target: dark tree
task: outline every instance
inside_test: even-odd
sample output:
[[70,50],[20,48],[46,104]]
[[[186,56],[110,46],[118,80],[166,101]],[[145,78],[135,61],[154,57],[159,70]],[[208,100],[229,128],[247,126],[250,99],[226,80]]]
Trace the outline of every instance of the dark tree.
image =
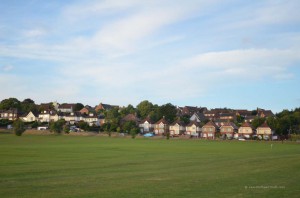
[[161,106],[160,109],[160,115],[165,116],[165,119],[170,123],[174,122],[174,119],[175,121],[177,111],[176,106],[172,105],[171,103],[167,103],[167,104]]
[[190,116],[188,115],[182,115],[180,118],[180,120],[184,122],[186,124],[188,124],[190,121]]
[[62,119],[55,122],[51,122],[50,125],[50,130],[51,132],[55,132],[56,134],[60,134],[62,131],[64,123],[65,125],[65,120]]
[[88,131],[89,130],[89,126],[88,123],[87,123],[83,121],[79,121],[77,124],[78,128],[83,129],[81,130]]
[[0,105],[0,109],[3,110],[8,110],[12,108],[17,108],[15,109],[21,110],[21,103],[18,99],[14,98],[8,98],[10,99],[5,99],[1,101]]
[[81,103],[76,103],[74,107],[74,111],[76,112],[82,110],[80,109],[84,108],[84,105]]
[[35,103],[32,99],[28,98],[26,99],[25,100],[21,102],[21,108],[23,112],[30,112],[30,111],[34,113],[37,113],[38,111],[38,109]]
[[25,126],[23,122],[19,119],[15,121],[14,120],[13,127],[13,128],[15,135],[20,136],[22,135],[25,130]]
[[122,131],[128,133],[132,130],[130,129],[137,128],[136,123],[133,121],[129,121],[125,122],[122,126]]
[[254,128],[256,128],[263,124],[265,122],[265,118],[261,118],[257,117],[251,122],[253,123],[251,123]]
[[123,117],[129,114],[135,114],[136,113],[136,109],[130,104],[128,106],[120,109],[120,116]]
[[150,112],[154,110],[153,108],[154,106],[152,103],[147,100],[145,100],[141,102],[137,105],[137,110],[139,115],[142,119],[146,118],[150,113]]

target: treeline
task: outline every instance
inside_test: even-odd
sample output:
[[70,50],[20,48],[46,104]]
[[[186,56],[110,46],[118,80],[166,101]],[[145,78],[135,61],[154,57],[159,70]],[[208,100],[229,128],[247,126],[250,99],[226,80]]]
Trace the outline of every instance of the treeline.
[[[30,112],[30,111],[34,113],[38,113],[44,110],[48,110],[50,109],[53,110],[54,110],[54,106],[52,105],[47,105],[47,108],[50,108],[48,109],[44,109],[46,108],[42,105],[39,105],[35,103],[35,101],[29,98],[25,99],[22,101],[20,101],[16,98],[9,98],[1,101],[0,106],[0,110],[3,110],[16,109],[21,113],[26,113]],[[77,111],[81,110],[84,106],[84,105],[80,103],[76,103],[74,107],[74,111]]]
[[[156,122],[163,117],[170,123],[174,122],[177,118],[188,125],[190,116],[188,115],[179,115],[176,106],[170,103],[165,104],[160,106],[161,105],[154,104],[146,100],[144,100],[135,107],[130,104],[126,107],[114,108],[106,111],[102,110],[96,113],[104,115],[106,123],[99,128],[89,127],[87,123],[81,122],[77,123],[77,126],[85,130],[91,130],[91,129],[110,132],[123,132],[138,131],[138,127],[135,121],[121,121],[127,114],[134,114],[138,119],[142,120],[148,117],[152,122]],[[293,134],[300,134],[300,107],[293,110],[284,110],[273,117],[263,118],[258,117],[253,120],[251,124],[255,129],[266,121],[268,124],[276,134],[282,135]],[[30,98],[20,101],[15,98],[8,98],[10,99],[5,99],[0,102],[0,110],[7,110],[13,108],[15,108],[22,112],[27,112],[31,111],[37,113],[41,111],[42,106],[38,105]],[[242,124],[245,118],[237,116],[237,120],[232,120],[238,127]],[[79,111],[84,105],[76,102],[75,111]],[[4,126],[9,121],[5,120],[0,120],[0,125]],[[202,124],[206,124],[207,120],[204,120]],[[34,123],[35,126],[40,123]],[[65,131],[67,131],[66,127]]]

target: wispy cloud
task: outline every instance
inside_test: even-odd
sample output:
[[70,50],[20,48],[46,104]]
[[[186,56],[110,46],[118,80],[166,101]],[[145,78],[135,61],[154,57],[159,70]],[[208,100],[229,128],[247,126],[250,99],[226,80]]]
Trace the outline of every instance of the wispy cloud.
[[1,67],[2,70],[6,72],[13,70],[14,67],[11,65],[5,65]]
[[23,32],[23,35],[28,38],[35,38],[43,36],[47,34],[47,31],[44,29],[40,28],[37,28],[33,29],[27,30]]
[[293,76],[286,70],[290,67],[293,66],[296,61],[300,61],[299,55],[300,51],[292,50],[266,49],[244,49],[240,50],[234,50],[214,52],[204,53],[188,59],[184,60],[181,64],[190,69],[195,69],[204,71],[213,71],[214,73],[218,73],[225,76],[226,75],[235,76],[241,78],[247,77],[251,76],[252,79],[256,78],[271,77],[277,78],[280,76]]

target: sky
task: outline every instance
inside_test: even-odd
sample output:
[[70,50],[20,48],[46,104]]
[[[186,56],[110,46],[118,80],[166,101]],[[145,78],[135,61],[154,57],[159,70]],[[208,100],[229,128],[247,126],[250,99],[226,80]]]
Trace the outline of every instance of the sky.
[[241,109],[254,109],[258,107],[278,112],[284,109],[292,109],[300,106],[300,0],[294,0],[162,0],[63,0],[53,0],[49,1],[39,0],[0,0],[0,100],[11,97],[15,97],[22,101],[26,98],[31,98],[37,103],[56,101],[73,103],[77,102],[93,106],[102,103],[125,106],[129,104],[136,105],[145,99],[159,105],[170,103],[180,106],[199,106],[211,108],[223,107]]

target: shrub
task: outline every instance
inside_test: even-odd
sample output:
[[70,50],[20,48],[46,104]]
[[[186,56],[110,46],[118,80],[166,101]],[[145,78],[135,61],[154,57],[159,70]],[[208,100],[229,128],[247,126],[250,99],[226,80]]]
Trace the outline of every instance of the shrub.
[[130,133],[133,140],[135,138],[137,133],[138,133],[138,129],[136,128],[132,128],[130,131]]
[[59,120],[56,122],[51,122],[50,125],[50,131],[52,132],[56,132],[54,133],[59,134],[61,133],[63,129],[63,125],[65,124],[65,120]]
[[20,136],[22,135],[25,130],[25,126],[23,122],[19,119],[15,121],[14,120],[13,127],[13,128],[15,135]]
[[68,125],[64,125],[63,128],[64,133],[69,134],[70,130],[70,126]]
[[291,134],[290,137],[291,142],[292,141],[296,141],[300,140],[300,135],[298,134]]

